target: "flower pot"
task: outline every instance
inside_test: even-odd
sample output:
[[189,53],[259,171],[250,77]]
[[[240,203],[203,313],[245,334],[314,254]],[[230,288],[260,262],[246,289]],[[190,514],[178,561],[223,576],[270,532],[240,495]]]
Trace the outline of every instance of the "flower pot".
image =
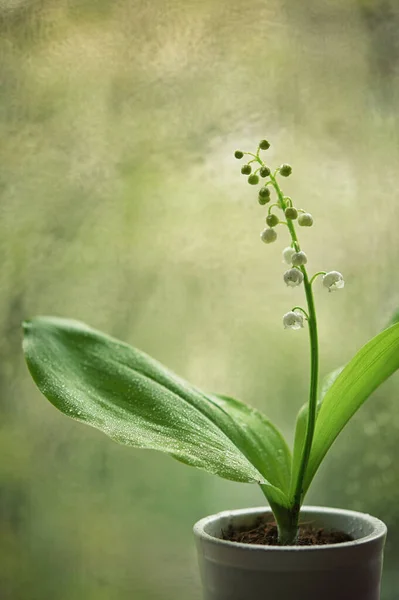
[[259,516],[266,514],[273,519],[270,509],[263,507],[223,512],[198,521],[194,527],[205,600],[379,600],[384,545],[386,536],[386,527],[384,523],[369,515],[347,510],[313,507],[304,507],[301,512],[302,520],[311,522],[316,527],[342,531],[351,535],[353,541],[333,545],[305,546],[265,546],[244,544],[222,540],[222,531],[226,531],[230,525],[251,527]]

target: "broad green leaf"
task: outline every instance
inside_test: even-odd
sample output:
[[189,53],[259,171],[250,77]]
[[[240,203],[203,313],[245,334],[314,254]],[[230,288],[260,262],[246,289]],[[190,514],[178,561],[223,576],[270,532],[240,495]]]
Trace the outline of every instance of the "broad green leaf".
[[[205,395],[145,354],[128,345],[76,321],[47,317],[39,317],[25,323],[24,350],[29,369],[38,387],[51,403],[68,416],[97,428],[119,443],[162,451],[187,464],[235,481],[258,483],[267,487],[274,501],[286,506],[287,502],[285,494],[267,478],[268,467],[257,460],[257,467],[251,462],[254,458],[253,431],[261,438],[274,432],[273,427],[254,413],[247,425],[248,436],[244,435],[245,427],[235,424],[228,412],[229,408],[237,414],[241,405],[242,423],[248,408],[238,402]],[[284,481],[284,475],[278,478],[273,463],[269,474],[273,481]]]
[[399,324],[396,324],[380,333],[365,345],[346,366],[328,390],[321,405],[317,418],[314,439],[305,482],[305,491],[307,490],[322,460],[341,430],[374,390],[399,368]]

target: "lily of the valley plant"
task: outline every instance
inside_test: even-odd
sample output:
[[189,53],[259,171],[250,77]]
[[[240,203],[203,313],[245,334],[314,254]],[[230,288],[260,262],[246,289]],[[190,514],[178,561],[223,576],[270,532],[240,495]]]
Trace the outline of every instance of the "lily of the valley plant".
[[261,185],[258,191],[258,203],[267,209],[266,226],[260,239],[267,244],[277,241],[277,231],[288,234],[289,244],[282,253],[288,267],[281,278],[287,286],[303,286],[307,305],[292,307],[283,317],[283,327],[293,329],[308,328],[310,343],[310,381],[308,402],[300,409],[297,419],[294,446],[292,454],[280,431],[260,412],[233,398],[203,392],[175,375],[162,365],[137,349],[76,321],[49,317],[38,317],[24,323],[24,350],[30,372],[38,387],[51,403],[68,416],[99,429],[121,444],[163,451],[182,462],[234,481],[258,484],[270,505],[277,523],[280,545],[295,544],[301,507],[312,480],[325,455],[342,429],[371,393],[399,367],[399,324],[392,325],[363,346],[348,364],[330,374],[319,392],[319,358],[317,324],[313,289],[317,284],[325,291],[336,291],[344,287],[344,277],[337,271],[308,274],[307,256],[300,244],[296,228],[312,227],[313,218],[307,211],[295,207],[292,199],[284,195],[279,178],[289,176],[293,169],[286,163],[272,172],[261,157],[261,151],[269,148],[269,142],[262,139],[255,153],[236,151],[236,159],[249,158],[241,170],[251,185]]

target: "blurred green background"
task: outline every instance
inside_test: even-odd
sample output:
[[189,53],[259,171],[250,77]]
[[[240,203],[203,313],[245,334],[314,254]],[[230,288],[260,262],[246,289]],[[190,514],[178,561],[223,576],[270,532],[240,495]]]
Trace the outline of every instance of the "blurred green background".
[[[238,397],[264,410],[291,440],[296,411],[308,396],[308,342],[306,332],[283,331],[281,316],[302,299],[303,290],[283,286],[281,252],[288,239],[282,230],[277,243],[267,247],[258,240],[265,216],[232,155],[237,147],[252,150],[262,136],[272,140],[269,159],[273,167],[285,161],[293,165],[293,176],[284,183],[284,191],[315,216],[315,228],[300,231],[312,271],[339,269],[348,283],[343,293],[327,294],[319,285],[316,298],[320,324],[322,375],[345,362],[371,336],[379,331],[399,304],[398,260],[399,58],[399,8],[396,0],[308,0],[298,3],[281,0],[151,0],[0,0],[0,257],[0,597],[4,600],[200,600],[200,592],[191,527],[198,518],[226,508],[262,505],[263,496],[256,486],[234,484],[186,467],[165,456],[118,446],[100,433],[64,418],[38,393],[26,369],[20,347],[20,320],[41,313],[78,318],[140,347],[198,386]],[[315,480],[308,502],[362,510],[384,519],[389,527],[382,600],[396,600],[399,583],[399,468],[396,461],[399,435],[398,377],[391,378],[362,409],[340,437]]]

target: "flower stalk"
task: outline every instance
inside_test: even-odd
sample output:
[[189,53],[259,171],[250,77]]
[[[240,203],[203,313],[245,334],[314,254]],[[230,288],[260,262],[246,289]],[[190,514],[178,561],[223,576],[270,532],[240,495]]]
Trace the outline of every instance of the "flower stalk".
[[[317,322],[313,292],[307,271],[305,265],[300,265],[300,269],[303,275],[303,281],[307,303],[308,311],[308,321],[311,359],[310,362],[310,382],[308,419],[304,445],[297,480],[293,484],[293,495],[291,511],[292,517],[289,530],[285,530],[284,538],[286,544],[294,543],[297,537],[299,515],[303,493],[303,485],[310,456],[313,439],[316,420],[317,408],[317,397],[319,370],[319,356]],[[275,176],[271,175],[271,179],[279,200],[282,209],[285,211],[287,207],[285,203],[284,196]],[[301,250],[294,224],[289,219],[288,226],[293,244],[298,254]]]
[[[335,271],[329,272],[321,271],[310,277],[306,268],[307,256],[301,249],[294,223],[295,220],[300,227],[311,227],[313,223],[313,218],[311,214],[302,209],[298,209],[294,206],[291,198],[284,195],[277,179],[278,175],[285,177],[291,176],[292,168],[289,164],[284,163],[272,173],[260,157],[260,150],[269,148],[270,144],[264,140],[258,146],[257,154],[245,153],[253,157],[250,162],[257,162],[261,166],[256,170],[269,177],[259,194],[259,203],[264,204],[270,201],[270,194],[267,187],[274,188],[277,198],[277,202],[270,204],[266,221],[268,227],[261,234],[262,241],[268,244],[277,240],[276,226],[283,224],[287,226],[291,237],[291,246],[286,248],[283,252],[284,261],[292,267],[284,273],[284,280],[288,287],[297,287],[303,283],[307,304],[307,311],[299,307],[294,307],[291,312],[285,314],[283,318],[283,324],[286,329],[302,329],[304,320],[308,323],[310,347],[310,382],[306,430],[299,464],[296,474],[292,476],[289,506],[281,514],[272,507],[277,522],[280,544],[285,545],[295,544],[297,538],[300,511],[304,496],[304,483],[311,453],[317,415],[317,405],[319,370],[319,350],[316,312],[312,284],[319,274],[323,276],[323,284],[329,291],[340,289],[345,285],[342,275]],[[287,221],[282,221],[272,212],[273,208],[282,209]],[[253,184],[252,178],[251,174],[247,182]],[[248,169],[245,174],[249,173]]]

